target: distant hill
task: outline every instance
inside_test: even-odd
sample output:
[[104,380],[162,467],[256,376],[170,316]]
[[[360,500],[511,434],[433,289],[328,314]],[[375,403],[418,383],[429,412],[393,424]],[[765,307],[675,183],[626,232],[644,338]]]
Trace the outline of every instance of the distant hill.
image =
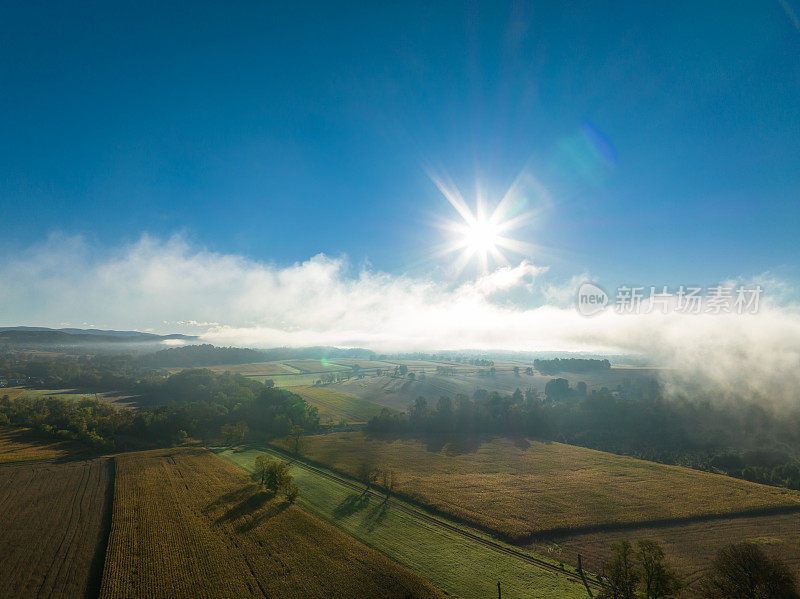
[[208,344],[188,345],[160,350],[154,353],[141,356],[137,361],[141,366],[160,368],[195,367],[254,363],[292,359],[306,359],[339,358],[345,357],[367,359],[374,357],[374,353],[367,350],[355,348],[316,347],[298,348],[276,348],[261,350],[231,347],[218,347]]
[[0,327],[0,333],[9,331],[41,333],[41,332],[58,333],[65,333],[71,335],[89,335],[107,337],[114,337],[130,339],[135,338],[152,340],[175,339],[180,339],[191,340],[197,337],[179,334],[161,335],[137,331],[126,331],[91,329],[65,328],[56,329],[43,327],[14,326],[16,327]]
[[93,329],[52,329],[41,327],[0,327],[0,347],[6,347],[12,349],[54,349],[91,346],[110,349],[118,346],[125,351],[130,346],[148,345],[167,340],[181,340],[189,342],[197,339],[196,337],[178,334],[160,335],[135,331],[109,331]]

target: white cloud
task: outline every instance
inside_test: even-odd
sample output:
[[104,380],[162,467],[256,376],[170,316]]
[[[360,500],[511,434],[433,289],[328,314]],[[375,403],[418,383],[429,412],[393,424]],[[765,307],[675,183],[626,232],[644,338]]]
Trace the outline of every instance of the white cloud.
[[475,289],[482,293],[489,295],[498,291],[506,290],[519,285],[525,282],[532,282],[538,276],[547,272],[548,267],[537,266],[528,262],[527,260],[523,260],[518,266],[505,266],[498,268],[494,271],[481,276],[474,284]]
[[[100,253],[77,238],[55,236],[42,243],[0,263],[0,303],[4,324],[51,325],[66,322],[90,322],[100,328],[196,332],[200,329],[206,342],[260,347],[318,345],[364,346],[378,350],[495,349],[639,352],[690,377],[702,376],[726,390],[786,394],[800,388],[800,313],[794,305],[765,302],[759,314],[746,316],[659,314],[620,316],[611,312],[585,319],[569,304],[584,274],[559,287],[541,280],[548,269],[527,262],[497,270],[472,282],[456,285],[427,278],[385,274],[366,266],[352,273],[344,259],[318,255],[300,263],[282,267],[194,248],[178,237],[165,241],[144,237],[135,244]],[[532,298],[530,303],[502,301],[513,291]],[[549,302],[533,306],[534,289]]]

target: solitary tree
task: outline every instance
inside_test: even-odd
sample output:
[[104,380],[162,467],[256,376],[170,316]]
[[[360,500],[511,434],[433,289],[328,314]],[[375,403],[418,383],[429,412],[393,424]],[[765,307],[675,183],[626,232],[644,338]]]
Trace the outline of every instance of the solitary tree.
[[680,591],[684,585],[672,568],[665,562],[663,550],[659,544],[652,540],[642,539],[637,542],[636,558],[641,568],[641,575],[644,594],[644,599],[663,599],[671,597]]
[[374,454],[368,450],[361,453],[360,460],[357,467],[357,479],[365,484],[365,488],[362,494],[367,494],[373,484],[377,482],[380,473],[376,465]]
[[601,599],[636,599],[636,589],[640,576],[640,572],[634,562],[634,551],[629,541],[623,540],[611,545],[615,553],[613,560],[602,565],[601,573],[607,584],[597,596]]
[[294,455],[299,455],[301,447],[302,441],[302,436],[304,432],[303,428],[297,425],[296,425],[291,428],[287,437],[293,448]]
[[266,455],[260,455],[256,457],[252,478],[268,492],[273,495],[282,494],[290,503],[294,502],[299,492],[287,464],[269,459]]
[[396,476],[394,471],[386,469],[382,473],[382,484],[385,491],[385,495],[384,502],[388,502],[390,495],[395,491],[397,484]]
[[797,588],[797,580],[786,564],[774,557],[768,555],[755,544],[743,542],[730,545],[720,550],[710,570],[699,584],[701,596],[710,599],[799,599],[800,595]]

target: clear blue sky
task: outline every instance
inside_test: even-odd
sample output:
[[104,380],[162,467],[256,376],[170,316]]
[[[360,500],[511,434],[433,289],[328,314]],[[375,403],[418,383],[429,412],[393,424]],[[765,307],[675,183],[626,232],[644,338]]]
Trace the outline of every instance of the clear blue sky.
[[425,262],[426,250],[442,240],[430,221],[454,215],[423,170],[429,164],[450,175],[469,199],[477,177],[498,197],[524,167],[552,194],[554,206],[517,236],[549,248],[547,255],[531,257],[565,274],[588,271],[605,280],[651,283],[712,283],[722,277],[794,269],[800,257],[800,33],[798,0],[763,2],[322,3],[6,2],[0,22],[0,246],[5,254],[36,242],[52,231],[83,235],[102,249],[137,240],[143,232],[162,238],[180,232],[208,249],[287,264],[323,251],[392,272],[436,267]]

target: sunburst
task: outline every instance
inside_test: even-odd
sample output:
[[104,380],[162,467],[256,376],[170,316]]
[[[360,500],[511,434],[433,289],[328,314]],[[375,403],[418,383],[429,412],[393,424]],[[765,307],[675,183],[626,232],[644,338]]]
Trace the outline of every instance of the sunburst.
[[476,261],[482,271],[486,272],[491,265],[501,265],[508,264],[507,252],[523,255],[530,255],[533,251],[534,245],[508,236],[515,230],[520,228],[530,220],[533,214],[527,207],[527,197],[520,194],[519,178],[498,203],[489,211],[483,192],[479,190],[476,195],[475,210],[471,209],[455,186],[429,173],[429,176],[458,214],[460,220],[447,220],[440,226],[451,234],[451,238],[438,253],[442,255],[458,253],[454,266],[456,273],[460,273],[472,259]]

